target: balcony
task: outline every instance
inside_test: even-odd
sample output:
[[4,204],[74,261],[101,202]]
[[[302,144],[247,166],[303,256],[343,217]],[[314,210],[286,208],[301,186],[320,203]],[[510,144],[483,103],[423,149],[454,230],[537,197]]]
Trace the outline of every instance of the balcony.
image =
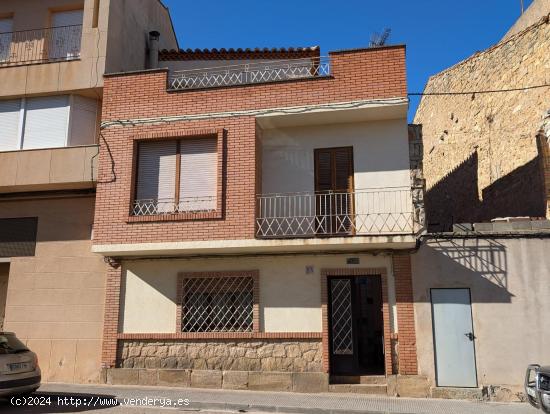
[[415,208],[413,204],[411,189],[406,187],[397,188],[367,189],[339,193],[333,192],[316,193],[312,192],[262,195],[257,196],[256,237],[262,239],[307,238],[328,237],[406,235],[414,233],[416,227],[415,218]]
[[169,89],[174,90],[186,90],[255,84],[327,77],[331,75],[331,66],[329,57],[321,57],[319,58],[308,58],[284,60],[221,66],[206,68],[174,71],[169,78]]
[[0,152],[0,193],[43,191],[48,190],[83,189],[93,188],[97,179],[97,158],[99,150],[97,145],[62,148],[42,149],[20,151]]
[[192,214],[201,213],[211,213],[216,211],[217,205],[217,197],[213,196],[206,197],[188,197],[182,198],[176,201],[174,198],[154,199],[143,199],[135,200],[133,204],[132,211],[132,216],[152,216],[170,214],[175,214],[188,213]]
[[72,26],[56,27],[22,31],[0,33],[0,67],[25,65],[34,64],[67,61],[80,59],[81,51],[82,25],[74,25]]

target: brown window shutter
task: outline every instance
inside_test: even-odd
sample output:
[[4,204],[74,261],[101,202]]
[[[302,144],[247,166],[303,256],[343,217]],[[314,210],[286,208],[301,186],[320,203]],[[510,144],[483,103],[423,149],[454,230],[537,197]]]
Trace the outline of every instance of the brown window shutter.
[[175,202],[176,157],[177,147],[176,140],[166,141],[143,142],[139,144],[137,181],[136,184],[136,200],[157,200],[167,208]]
[[179,207],[180,211],[206,211],[215,210],[217,206],[217,185],[218,169],[217,138],[199,138],[185,139],[180,141],[181,164],[179,182]]
[[333,190],[337,192],[344,192],[353,191],[353,169],[352,148],[338,148],[333,151],[334,163],[334,183]]
[[315,190],[318,192],[330,191],[339,192],[344,192],[353,191],[353,147],[346,147],[344,148],[335,148],[319,149],[315,150]]
[[332,154],[331,150],[324,149],[320,149],[315,151],[315,192],[323,192],[332,190],[333,175],[332,172]]

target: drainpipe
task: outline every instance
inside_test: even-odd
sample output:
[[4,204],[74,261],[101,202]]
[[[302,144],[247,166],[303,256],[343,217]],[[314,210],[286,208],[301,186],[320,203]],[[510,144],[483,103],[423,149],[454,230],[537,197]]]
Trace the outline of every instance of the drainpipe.
[[160,33],[157,31],[151,31],[149,34],[149,61],[148,63],[149,69],[154,69],[158,68],[159,64],[159,43]]

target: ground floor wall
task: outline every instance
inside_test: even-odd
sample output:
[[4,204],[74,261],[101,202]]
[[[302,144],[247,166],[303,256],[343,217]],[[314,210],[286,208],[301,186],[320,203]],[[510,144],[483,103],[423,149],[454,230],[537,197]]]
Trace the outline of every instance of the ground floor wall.
[[435,361],[430,288],[466,288],[470,290],[473,327],[475,338],[475,361],[478,385],[482,387],[488,387],[489,392],[509,394],[510,399],[521,391],[527,365],[532,363],[547,364],[550,360],[550,333],[547,316],[550,312],[550,259],[548,255],[550,248],[550,238],[525,238],[503,239],[480,238],[468,239],[455,238],[451,240],[427,240],[416,254],[412,255],[413,280],[419,373],[428,377],[434,386],[437,382]]
[[321,340],[256,340],[216,340],[188,341],[184,342],[175,340],[167,341],[146,341],[124,340],[119,342],[119,359],[123,368],[171,369],[253,371],[308,372],[322,372],[322,345]]
[[[103,355],[103,365],[109,367],[147,369],[157,369],[329,373],[329,324],[327,314],[327,279],[333,277],[380,276],[382,283],[383,340],[386,373],[416,374],[416,359],[410,263],[410,256],[405,252],[400,254],[356,254],[262,255],[246,257],[129,259],[113,263],[108,273]],[[211,331],[203,329],[182,329],[184,310],[182,280],[205,278],[200,292],[218,292],[219,286],[210,281],[231,276],[241,277],[244,273],[254,279],[253,299],[254,307],[248,330],[223,329]],[[227,315],[218,315],[220,309],[204,305],[203,319],[209,323]],[[205,301],[203,296],[193,300]]]
[[91,237],[94,209],[94,196],[40,199],[1,200],[0,205],[0,218],[38,217],[36,252],[34,257],[10,258],[4,329],[15,332],[38,356],[44,381],[60,382],[92,383],[100,380],[102,334],[106,267],[102,257],[91,253]]

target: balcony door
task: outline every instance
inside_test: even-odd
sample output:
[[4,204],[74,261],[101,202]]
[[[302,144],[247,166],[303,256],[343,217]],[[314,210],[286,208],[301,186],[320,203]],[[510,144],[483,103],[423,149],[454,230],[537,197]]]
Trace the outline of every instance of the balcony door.
[[316,235],[347,235],[352,233],[353,226],[354,188],[353,147],[342,147],[338,148],[315,149],[315,181],[316,215]]
[[52,13],[51,24],[52,25],[49,42],[50,59],[59,60],[70,60],[80,57],[83,18],[83,10],[72,10]]
[[2,18],[0,21],[0,62],[6,62],[10,59],[12,41],[13,31],[13,20],[10,18]]

